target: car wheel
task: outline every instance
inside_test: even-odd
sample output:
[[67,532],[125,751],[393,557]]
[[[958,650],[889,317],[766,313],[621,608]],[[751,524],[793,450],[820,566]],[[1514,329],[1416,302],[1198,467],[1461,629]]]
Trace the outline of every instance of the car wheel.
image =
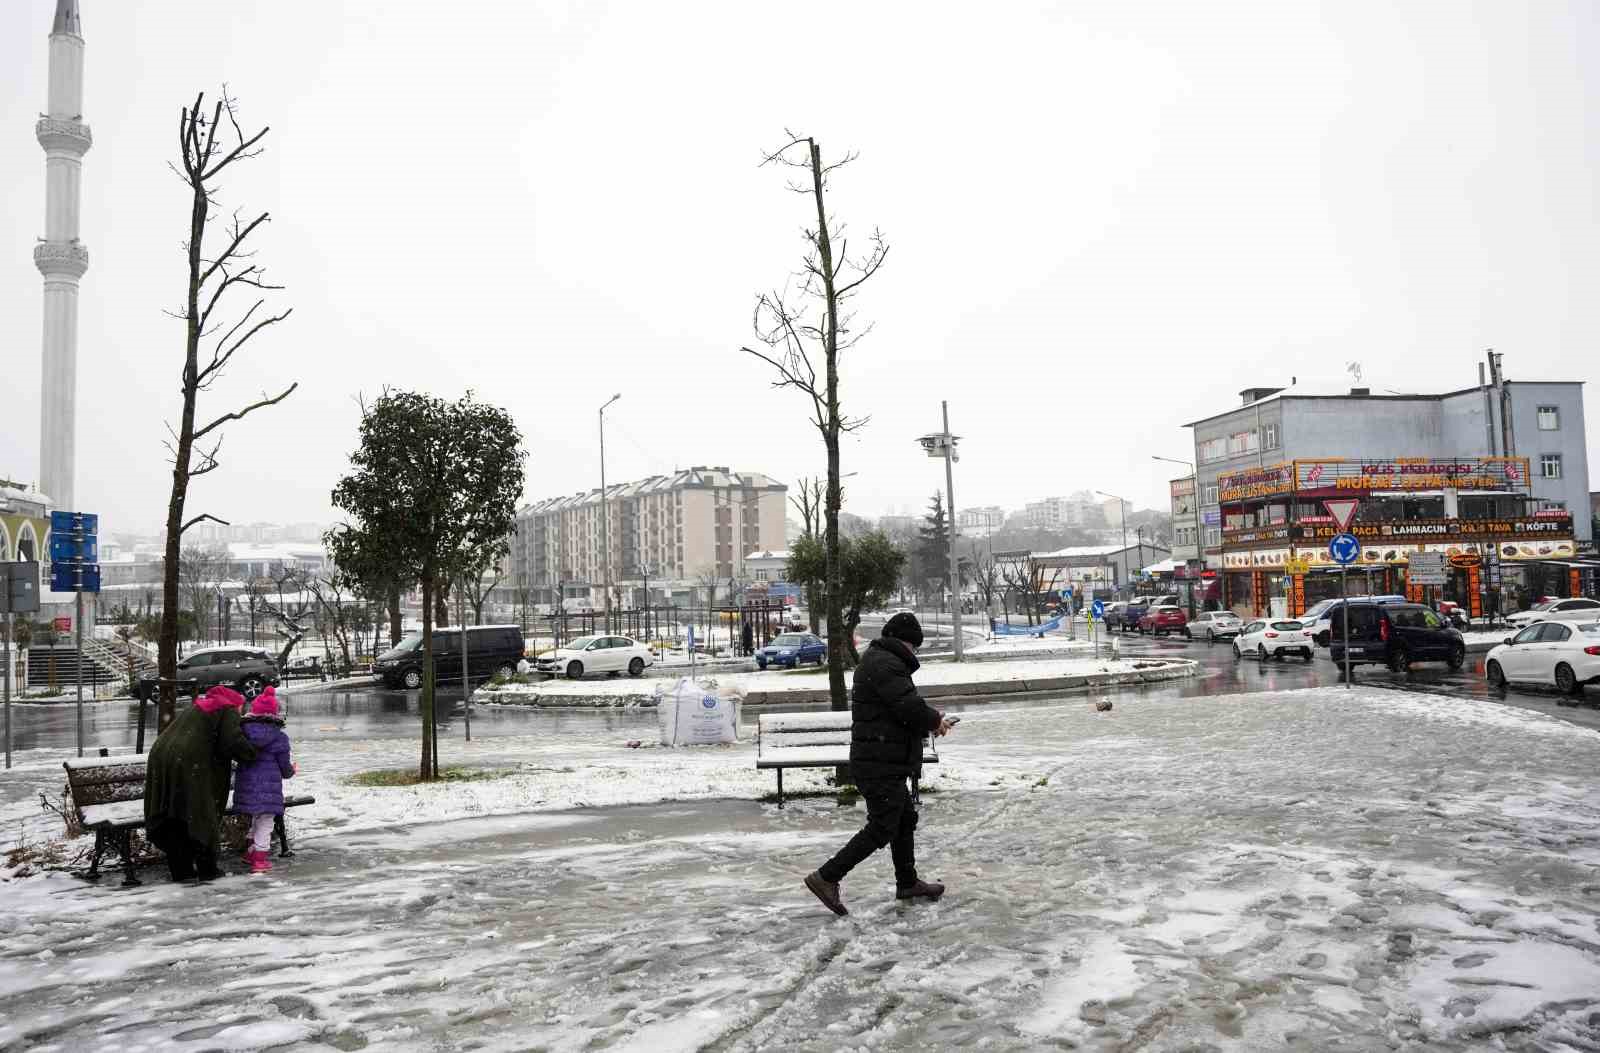
[[1388,668],[1395,673],[1403,673],[1409,670],[1410,661],[1409,656],[1404,646],[1396,646],[1391,651],[1388,657]]
[[1571,667],[1565,663],[1559,663],[1556,668],[1554,673],[1557,690],[1563,695],[1580,695],[1582,690]]
[[1265,664],[1269,659],[1269,654],[1263,643],[1258,646],[1258,657],[1261,663]]
[[1236,641],[1232,648],[1235,661],[1241,660],[1243,656],[1241,649]]
[[1453,672],[1460,671],[1465,662],[1466,654],[1464,645],[1460,643],[1456,643],[1452,647],[1447,658],[1447,662],[1449,669]]
[[1487,663],[1486,672],[1486,678],[1490,686],[1503,690],[1507,684],[1502,668],[1498,661],[1491,660]]
[[630,662],[628,668],[629,675],[636,678],[642,675],[645,665],[643,658],[635,656]]
[[1210,629],[1207,629],[1206,634],[1206,641],[1209,646],[1214,646],[1216,639],[1214,631]]
[[258,677],[250,676],[240,681],[236,686],[236,690],[248,700],[254,700],[261,692],[264,686],[263,681]]
[[579,679],[583,676],[584,668],[581,661],[574,660],[569,663],[566,669],[566,676],[570,679]]
[[1312,648],[1305,648],[1302,652],[1302,656],[1305,662],[1309,663],[1313,661],[1314,657],[1314,652]]
[[406,689],[411,690],[419,689],[422,685],[422,676],[420,670],[412,669],[406,670],[401,679],[401,683]]
[[757,659],[758,670],[765,671],[767,667],[767,663],[765,659]]
[[1185,641],[1193,639],[1191,631],[1186,627],[1182,631]]

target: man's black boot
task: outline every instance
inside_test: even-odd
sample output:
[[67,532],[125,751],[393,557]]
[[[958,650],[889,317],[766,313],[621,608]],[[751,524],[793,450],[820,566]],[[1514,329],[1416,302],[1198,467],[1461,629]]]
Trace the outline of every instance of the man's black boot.
[[818,872],[814,871],[805,877],[804,884],[827,908],[837,915],[846,916],[848,911],[842,901],[838,883],[826,881]]
[[931,901],[936,901],[945,893],[945,886],[940,883],[923,881],[919,879],[914,884],[905,886],[897,886],[896,898],[900,900],[909,900],[919,898],[925,898]]

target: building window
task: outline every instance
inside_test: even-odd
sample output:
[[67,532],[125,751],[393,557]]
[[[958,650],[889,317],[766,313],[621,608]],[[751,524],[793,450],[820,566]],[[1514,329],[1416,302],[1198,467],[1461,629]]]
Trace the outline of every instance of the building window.
[[1539,507],[1539,511],[1544,512],[1566,512],[1566,503],[1563,501],[1541,501]]
[[760,581],[768,581],[768,571],[763,569],[755,571],[755,580]]
[[1209,527],[1205,529],[1205,545],[1208,547],[1215,547],[1220,545],[1221,541],[1221,532],[1219,527]]
[[1552,431],[1559,430],[1559,408],[1555,406],[1539,406],[1537,411],[1538,429],[1542,431]]
[[1274,450],[1279,448],[1278,429],[1278,424],[1265,424],[1262,428],[1262,448],[1268,450]]
[[1562,458],[1560,454],[1542,454],[1540,460],[1542,477],[1546,479],[1562,479]]
[[1231,434],[1227,440],[1227,454],[1231,457],[1255,452],[1257,448],[1257,432],[1250,430]]
[[1225,457],[1225,440],[1218,438],[1206,440],[1200,443],[1198,449],[1200,463],[1206,463],[1220,460]]
[[1214,505],[1218,503],[1218,485],[1206,485],[1203,491],[1203,504],[1208,505]]

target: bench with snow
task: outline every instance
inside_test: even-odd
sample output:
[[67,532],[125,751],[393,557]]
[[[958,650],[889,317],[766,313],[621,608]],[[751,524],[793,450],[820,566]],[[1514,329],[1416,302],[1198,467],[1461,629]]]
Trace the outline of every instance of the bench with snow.
[[[848,764],[852,737],[852,717],[849,711],[797,713],[763,713],[758,716],[758,755],[755,768],[776,770],[778,803],[781,809],[784,800],[783,771],[790,768],[829,768]],[[925,735],[923,741],[923,764],[938,763],[939,758],[931,735]],[[917,797],[918,786],[913,779],[912,792]]]
[[[136,876],[131,843],[131,834],[145,825],[143,800],[145,785],[146,763],[144,756],[107,757],[103,753],[101,757],[75,759],[64,762],[70,798],[81,830],[94,833],[95,841],[87,878],[98,880],[100,861],[108,846],[116,850],[122,861],[125,887],[141,884]],[[274,823],[274,833],[281,847],[280,857],[292,856],[281,814]],[[314,797],[285,795],[285,808],[315,803]],[[240,814],[230,807],[226,814]]]

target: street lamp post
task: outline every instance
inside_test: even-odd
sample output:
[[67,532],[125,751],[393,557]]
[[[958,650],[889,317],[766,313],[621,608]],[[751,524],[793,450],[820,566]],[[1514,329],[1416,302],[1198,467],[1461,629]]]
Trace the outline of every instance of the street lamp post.
[[609,537],[609,519],[607,507],[607,494],[605,470],[604,423],[604,412],[611,404],[620,399],[620,393],[616,393],[599,408],[599,441],[601,484],[600,492],[601,534],[603,569],[604,609],[607,632],[611,629],[612,600],[611,595],[611,571]]
[[[1191,474],[1191,504],[1194,520],[1194,532],[1195,562],[1198,568],[1204,569],[1204,558],[1201,537],[1200,495],[1198,476],[1195,464],[1186,460],[1170,458],[1152,454],[1152,459],[1182,465],[1188,468]],[[1194,583],[1190,583],[1190,616],[1195,614]]]
[[943,457],[945,462],[947,488],[946,499],[950,602],[955,662],[963,661],[964,653],[958,560],[956,545],[956,510],[953,494],[953,461],[960,459],[955,447],[959,438],[950,433],[947,401],[942,401],[943,429],[941,433],[925,436],[919,440],[930,457]]
[[[1102,491],[1094,490],[1096,494],[1120,501],[1120,515],[1122,539],[1123,543],[1122,555],[1123,563],[1122,574],[1124,581],[1118,584],[1125,588],[1129,587],[1127,581],[1129,576],[1126,552],[1127,548],[1126,539],[1126,519],[1127,501],[1122,497]],[[1128,597],[1132,598],[1131,588],[1128,593]]]

